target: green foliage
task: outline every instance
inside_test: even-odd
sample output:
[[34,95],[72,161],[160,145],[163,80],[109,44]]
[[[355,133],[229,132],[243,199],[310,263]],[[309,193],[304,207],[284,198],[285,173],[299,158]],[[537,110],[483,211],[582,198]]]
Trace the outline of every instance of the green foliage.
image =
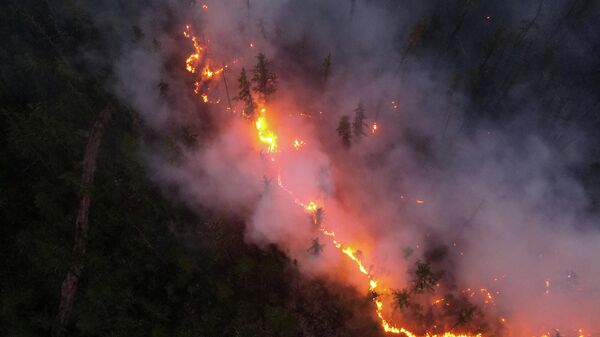
[[265,312],[265,316],[268,324],[275,335],[284,337],[289,336],[297,336],[299,331],[298,327],[298,323],[296,318],[293,313],[286,309],[281,307],[277,307],[267,306]]
[[277,80],[277,76],[272,70],[272,62],[266,58],[265,54],[259,53],[257,57],[257,63],[253,70],[253,74],[252,81],[254,85],[252,89],[265,101],[267,101],[271,95],[275,93],[276,89]]
[[238,95],[233,99],[242,101],[244,103],[244,107],[241,113],[243,117],[248,118],[252,118],[255,112],[256,106],[252,97],[250,89],[250,84],[247,78],[245,68],[242,68],[238,81],[239,88]]
[[[140,144],[145,131],[135,114],[116,103],[117,110],[106,130],[100,147],[91,207],[89,242],[78,293],[66,336],[296,336],[316,327],[333,335],[369,335],[374,323],[367,308],[351,302],[361,297],[348,289],[343,296],[331,294],[334,286],[323,287],[319,282],[309,282],[300,287],[301,279],[295,265],[275,247],[260,248],[244,243],[242,226],[232,221],[223,221],[213,215],[198,209],[192,214],[171,204],[148,179],[142,163]],[[0,95],[3,101],[0,117],[0,214],[4,222],[1,231],[0,336],[48,336],[55,325],[61,281],[72,262],[74,219],[80,196],[81,162],[89,131],[100,109],[115,98],[103,90],[109,86],[95,71],[75,64],[76,57],[85,46],[100,59],[103,51],[89,22],[75,4],[59,3],[72,9],[48,7],[49,3],[12,2],[0,14],[3,22],[14,28],[0,32],[11,53],[0,52]],[[174,159],[181,155],[181,146],[195,146],[201,136],[190,127],[182,127],[164,140]],[[256,84],[267,97],[274,92],[275,75],[267,69],[269,62],[263,58],[259,61]],[[348,327],[344,323],[362,311],[361,326]],[[135,39],[144,39],[141,29],[130,25],[126,27]],[[158,89],[163,97],[169,98],[169,86],[161,82]],[[246,78],[246,94],[251,91]],[[308,300],[317,291],[319,296]]]
[[408,289],[400,289],[402,290],[397,290],[393,291],[394,305],[397,308],[401,310],[408,307],[410,304],[410,293]]
[[425,262],[417,261],[415,267],[413,283],[413,287],[412,289],[414,293],[422,293],[426,290],[433,291],[439,280],[440,276],[432,271],[430,265]]

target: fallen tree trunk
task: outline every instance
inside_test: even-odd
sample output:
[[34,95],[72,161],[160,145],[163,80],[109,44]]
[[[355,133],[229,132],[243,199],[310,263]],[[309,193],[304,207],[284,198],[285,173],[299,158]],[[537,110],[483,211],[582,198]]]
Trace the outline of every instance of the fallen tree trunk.
[[81,273],[84,265],[83,260],[86,252],[89,229],[89,221],[88,217],[91,199],[91,191],[95,174],[97,154],[106,125],[110,119],[113,109],[112,105],[107,105],[100,113],[90,132],[85,149],[82,165],[82,179],[81,183],[82,193],[75,222],[75,234],[73,251],[74,263],[69,269],[61,285],[60,299],[57,318],[59,325],[55,331],[54,335],[61,335],[68,321],[74,302]]

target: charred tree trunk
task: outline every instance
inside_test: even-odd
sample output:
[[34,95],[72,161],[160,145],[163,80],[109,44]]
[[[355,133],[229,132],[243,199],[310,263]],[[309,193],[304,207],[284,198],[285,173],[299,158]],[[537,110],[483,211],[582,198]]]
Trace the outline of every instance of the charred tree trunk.
[[60,300],[57,318],[59,325],[55,331],[54,335],[61,335],[69,319],[72,310],[80,276],[84,265],[83,261],[86,251],[89,229],[89,211],[91,199],[91,190],[95,174],[97,154],[103,133],[106,125],[110,119],[112,113],[113,107],[109,104],[100,113],[98,118],[92,128],[85,149],[82,165],[82,195],[80,200],[75,223],[75,234],[73,252],[74,262],[68,271],[61,285]]

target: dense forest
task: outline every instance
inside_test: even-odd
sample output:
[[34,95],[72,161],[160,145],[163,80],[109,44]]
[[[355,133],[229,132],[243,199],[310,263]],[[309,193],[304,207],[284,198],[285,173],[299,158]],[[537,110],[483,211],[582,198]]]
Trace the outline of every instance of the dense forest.
[[[245,218],[205,205],[188,206],[177,194],[152,180],[143,151],[149,147],[162,149],[176,160],[186,143],[200,144],[215,131],[206,129],[218,120],[205,116],[204,129],[175,128],[160,135],[130,102],[114,93],[115,59],[128,49],[113,45],[114,41],[153,41],[152,33],[145,30],[139,15],[147,8],[164,13],[163,30],[174,33],[185,19],[177,19],[172,2],[185,9],[194,6],[188,1],[118,1],[113,4],[70,0],[49,1],[7,0],[0,5],[0,98],[0,217],[2,221],[0,283],[0,336],[384,336],[371,307],[374,294],[325,276],[302,274],[297,260],[275,244],[258,245],[245,237]],[[435,1],[402,33],[398,32],[394,67],[380,71],[405,72],[421,58],[450,70],[451,83],[441,95],[452,101],[459,91],[466,117],[459,130],[470,135],[482,121],[512,128],[518,120],[517,134],[533,128],[561,149],[577,144],[574,134],[587,142],[581,159],[570,170],[590,201],[584,211],[596,215],[600,207],[600,52],[599,3],[583,0],[562,1],[557,21],[539,28],[540,12],[514,27],[480,28],[480,9],[486,6],[482,1]],[[436,241],[406,270],[410,285],[393,290],[395,310],[406,313],[422,326],[433,326],[433,314],[412,299],[438,291],[437,282],[454,277],[443,262],[448,247]],[[325,90],[330,74],[343,67],[329,50],[313,54],[307,40],[289,42],[273,38],[281,50],[273,60],[280,87],[294,72],[312,72],[302,80],[314,82],[315,91]],[[336,147],[351,148],[371,131],[365,121],[371,107],[357,102],[355,108],[326,126]],[[487,322],[478,307],[451,288],[441,295],[458,309],[443,312],[450,327],[499,334],[503,332]],[[248,79],[237,74],[230,79],[231,98],[254,111],[250,85],[252,73],[269,74],[259,53],[258,60],[247,65]],[[429,141],[415,131],[405,140],[427,160]],[[343,16],[359,15],[361,0],[339,1]],[[167,73],[175,73],[186,52],[179,50],[171,52],[173,64],[164,64]],[[174,100],[173,86],[161,81],[155,92]],[[321,248],[319,240],[305,244],[309,252],[317,256]],[[381,4],[391,12],[400,10],[401,5],[391,0]],[[496,16],[511,15],[500,6],[491,6]],[[282,57],[296,66],[282,71]],[[301,1],[290,1],[290,11],[303,6]],[[536,113],[525,115],[519,113],[530,108]]]
[[[44,336],[49,334],[79,336],[294,336],[301,331],[307,335],[372,335],[378,332],[376,324],[365,312],[366,298],[344,285],[331,286],[326,279],[305,280],[300,277],[293,262],[274,246],[264,250],[243,242],[241,223],[206,210],[200,217],[169,201],[146,179],[139,152],[139,138],[144,131],[135,112],[120,103],[106,88],[105,82],[112,69],[89,69],[81,57],[82,47],[99,57],[103,55],[103,41],[85,8],[73,1],[54,2],[10,1],[2,5],[2,39],[4,43],[1,60],[2,130],[1,164],[2,263],[0,335],[9,336]],[[66,326],[58,318],[62,282],[72,266],[82,262],[76,300]],[[75,226],[80,200],[85,195],[92,196],[86,247],[82,253],[74,248]],[[104,124],[97,151],[94,183],[86,183],[83,177],[85,149],[97,121]],[[302,295],[293,289],[304,287]],[[108,108],[111,115],[101,117]]]

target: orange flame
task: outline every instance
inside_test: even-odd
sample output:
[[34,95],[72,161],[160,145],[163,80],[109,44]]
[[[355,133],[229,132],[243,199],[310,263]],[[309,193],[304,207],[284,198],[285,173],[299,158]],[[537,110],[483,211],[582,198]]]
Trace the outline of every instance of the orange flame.
[[204,48],[201,44],[197,37],[192,35],[191,30],[191,26],[186,24],[186,29],[183,33],[184,36],[191,39],[194,47],[194,53],[190,54],[186,60],[186,70],[191,73],[195,73],[198,66],[204,53]]
[[[194,50],[187,58],[185,62],[187,71],[197,76],[194,85],[194,93],[200,95],[204,103],[209,103],[208,95],[205,91],[209,89],[208,86],[211,81],[217,78],[218,75],[222,74],[228,65],[218,68],[211,67],[211,61],[207,56],[206,46],[202,44],[198,38],[192,33],[192,29],[190,25],[186,25],[183,34],[184,36],[192,41]],[[213,103],[219,103],[220,99],[216,99]],[[201,66],[201,71],[197,71]]]
[[[366,276],[368,283],[368,289],[373,292],[380,287],[380,281],[366,268],[359,251],[337,240],[336,233],[321,225],[319,229],[341,253],[352,261],[360,273]],[[254,123],[259,141],[267,146],[267,152],[271,153],[279,151],[277,134],[270,127],[267,118],[267,109],[262,103],[259,107],[259,113]],[[380,298],[380,294],[374,294],[373,299],[375,306],[375,314],[379,320],[381,327],[386,333],[403,334],[407,337],[418,337],[417,335],[402,327],[395,326],[384,318],[384,303]],[[195,50],[186,60],[186,70],[194,74],[205,58],[205,49],[200,43],[198,39],[190,33],[191,27],[187,24],[183,36],[191,39]],[[201,93],[201,84],[212,79],[223,72],[228,66],[216,69],[212,69],[208,60],[204,60],[202,71],[198,74],[199,80],[194,83],[194,92],[200,95],[204,103],[208,103],[209,99],[207,93]],[[315,217],[317,216],[317,211],[323,208],[314,201],[304,203],[297,198],[292,191],[283,186],[280,173],[277,178],[277,185],[291,197],[293,201]],[[456,334],[452,332],[445,332],[441,334],[432,334],[428,332],[420,337],[482,337],[482,333],[474,334]],[[493,303],[493,295],[486,289],[481,287],[480,292],[489,302]],[[296,151],[305,144],[302,140],[295,139],[293,145]],[[378,129],[377,123],[372,123],[371,132],[375,133]],[[398,109],[398,101],[392,101],[392,109]],[[550,280],[545,280],[546,289],[550,288]],[[579,337],[584,337],[583,330],[578,330]],[[442,303],[444,299],[437,299],[433,304]],[[423,204],[424,200],[416,200],[416,204]],[[499,318],[502,323],[506,322],[506,318]],[[208,5],[202,4],[203,9],[208,9]],[[254,47],[254,43],[250,42],[250,47]]]
[[269,127],[266,115],[266,109],[264,106],[260,108],[258,116],[255,123],[256,129],[258,133],[258,137],[261,142],[267,145],[267,152],[271,153],[276,152],[278,148],[277,141],[278,137]]
[[[323,234],[331,239],[332,244],[353,262],[361,273],[367,276],[369,284],[369,291],[373,291],[378,287],[379,281],[375,278],[373,274],[368,271],[359,255],[359,251],[342,243],[335,238],[336,234],[323,226],[319,229]],[[386,333],[400,334],[401,333],[408,337],[418,337],[418,336],[402,327],[397,327],[393,325],[384,318],[384,303],[376,296],[372,299],[376,307],[375,313],[379,319],[381,326]],[[315,201],[311,200],[306,203],[301,202],[298,198],[295,197],[293,192],[285,187],[279,173],[277,181],[278,186],[292,197],[295,203],[300,206],[311,215],[316,216],[316,212],[321,208]],[[268,128],[266,122],[266,109],[262,107],[256,123],[259,136],[262,142],[267,144],[271,147],[271,138],[263,136],[267,131],[275,135]],[[468,335],[470,334],[455,334],[451,332],[446,332],[440,335],[428,333],[422,337],[482,337],[482,334]]]

